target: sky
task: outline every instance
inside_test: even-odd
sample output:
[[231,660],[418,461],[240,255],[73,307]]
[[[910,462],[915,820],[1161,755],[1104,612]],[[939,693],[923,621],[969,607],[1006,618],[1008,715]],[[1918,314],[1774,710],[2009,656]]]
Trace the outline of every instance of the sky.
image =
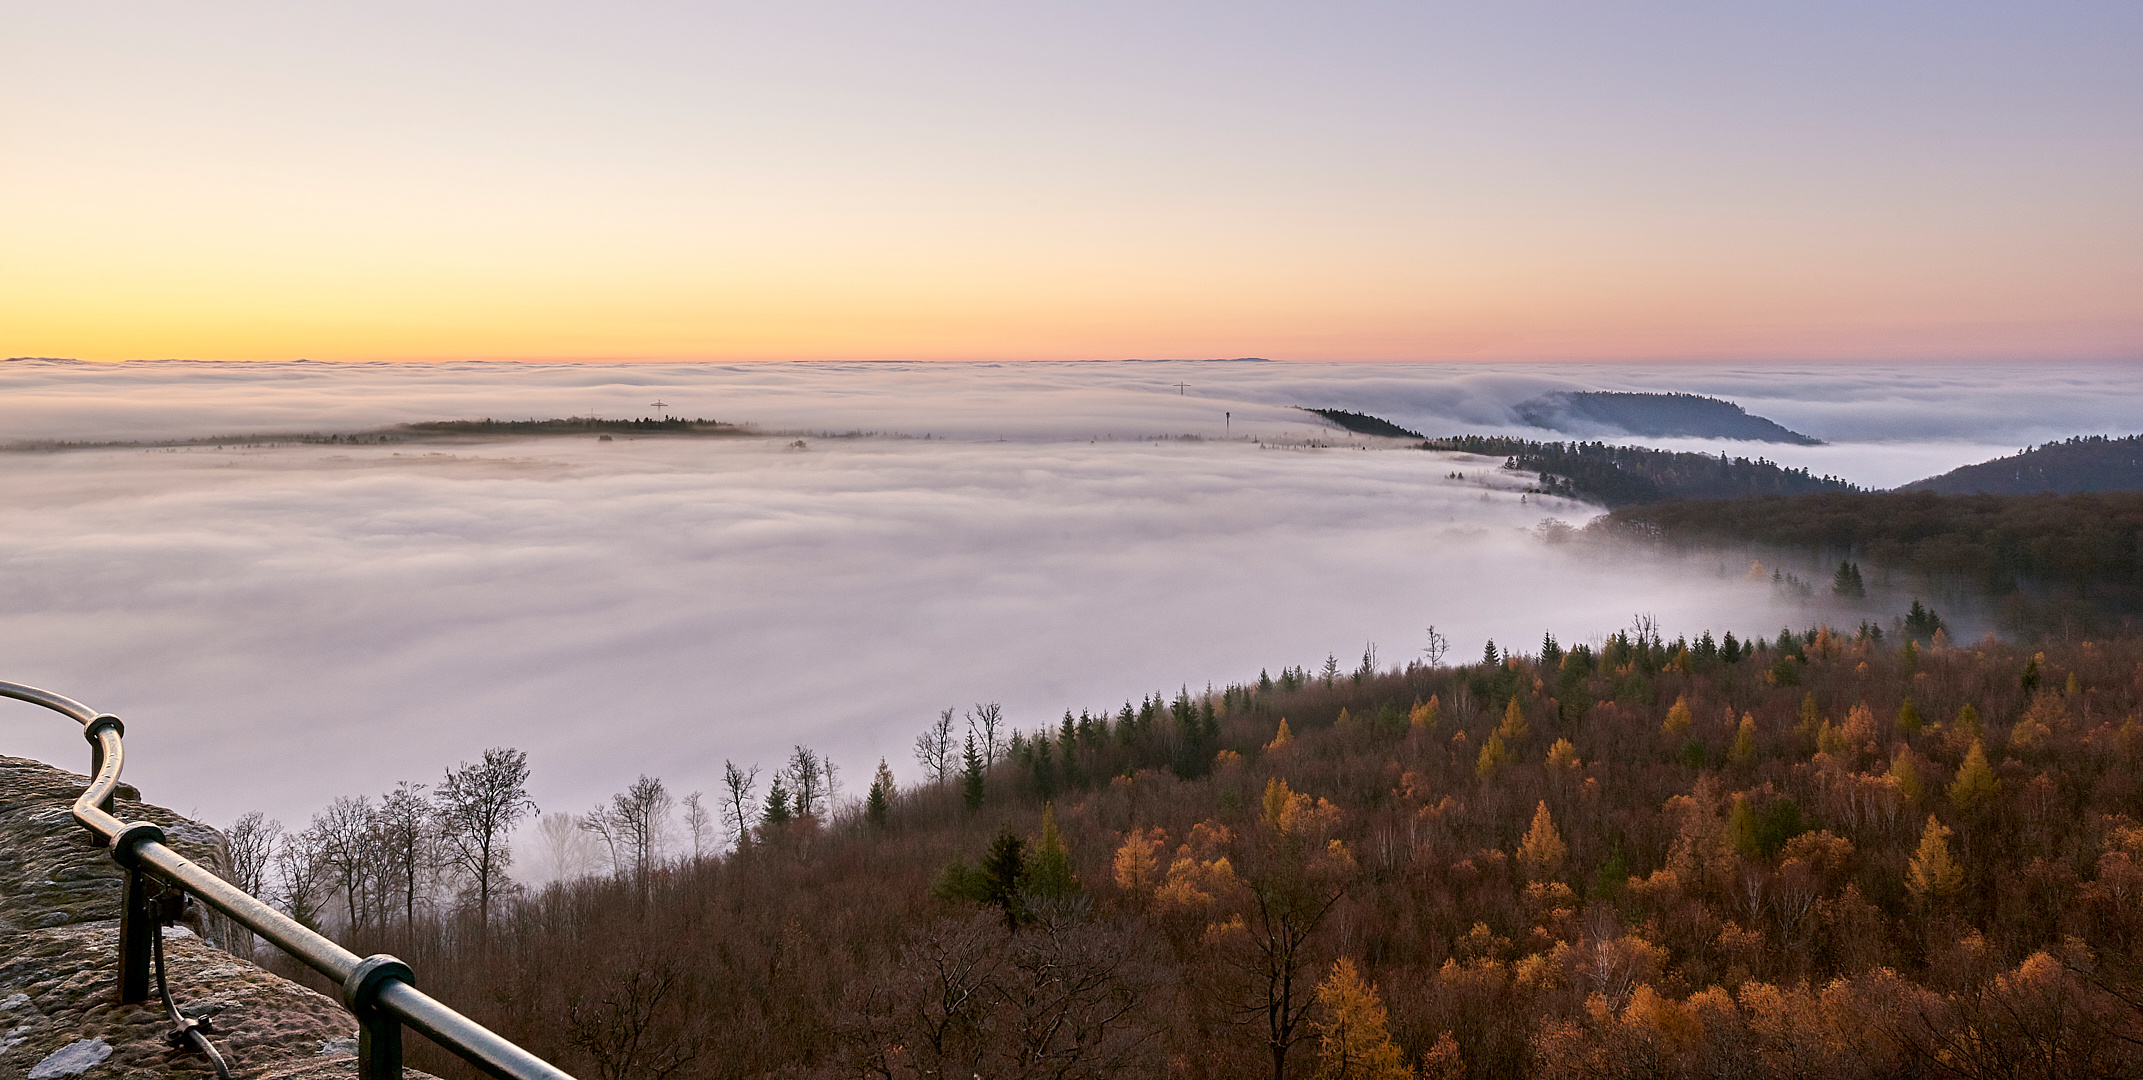
[[[128,777],[151,799],[222,825],[256,808],[296,826],[338,795],[377,794],[510,744],[530,753],[533,795],[545,811],[583,813],[646,773],[681,793],[715,788],[724,760],[774,767],[799,743],[833,757],[855,793],[881,757],[904,784],[919,780],[909,746],[940,710],[996,701],[1023,731],[1076,712],[1337,659],[1351,669],[1372,644],[1383,667],[1420,657],[1431,624],[1452,640],[1451,661],[1478,658],[1486,640],[1532,652],[1545,634],[1592,642],[1651,614],[1671,636],[1888,620],[1920,593],[1871,569],[1872,599],[1846,609],[1781,594],[1727,554],[1677,558],[1546,542],[1543,520],[1584,524],[1598,508],[1531,495],[1495,461],[1361,442],[1320,427],[1295,404],[1373,412],[1434,432],[1518,430],[1509,406],[1558,389],[1693,389],[1728,395],[1826,446],[1685,442],[1690,448],[1801,463],[1887,486],[2073,433],[2130,433],[2143,408],[2143,372],[2113,364],[1673,367],[1660,365],[1163,363],[392,364],[0,361],[0,443],[354,429],[411,419],[669,411],[761,424],[764,437],[687,440],[562,438],[467,444],[144,446],[0,452],[0,679],[54,689],[128,721]],[[82,769],[87,751],[73,725],[29,707],[0,701],[0,751]],[[1943,599],[1935,606],[1968,638],[1986,627]],[[1806,558],[1785,568],[1819,581],[1833,569]]]
[[2143,351],[2143,10],[2132,3],[1497,4],[490,3],[31,5],[0,9],[0,355],[98,359],[1057,359],[1256,356],[1304,360],[2129,361]]

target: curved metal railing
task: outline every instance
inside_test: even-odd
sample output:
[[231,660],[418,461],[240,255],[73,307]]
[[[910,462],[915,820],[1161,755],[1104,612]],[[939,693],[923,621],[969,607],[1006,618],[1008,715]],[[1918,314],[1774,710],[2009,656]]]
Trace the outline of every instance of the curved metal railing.
[[79,721],[92,748],[90,783],[71,808],[74,816],[127,872],[120,928],[120,1002],[130,1004],[148,1000],[152,948],[160,923],[148,890],[149,877],[185,891],[338,984],[342,1003],[359,1021],[359,1075],[365,1080],[398,1080],[402,1075],[401,1027],[407,1025],[499,1080],[574,1080],[570,1075],[416,989],[412,971],[398,959],[384,954],[361,958],[169,848],[161,827],[149,822],[123,822],[112,811],[124,759],[123,724],[116,716],[97,712],[69,698],[32,687],[0,682],[0,696],[41,706]]

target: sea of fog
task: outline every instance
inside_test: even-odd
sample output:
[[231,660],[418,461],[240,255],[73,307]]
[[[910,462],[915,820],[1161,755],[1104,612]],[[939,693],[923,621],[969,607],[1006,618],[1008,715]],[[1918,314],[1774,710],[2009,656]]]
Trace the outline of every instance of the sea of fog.
[[[1595,640],[1648,614],[1669,633],[1762,633],[1855,615],[1810,607],[1722,559],[1645,557],[1544,540],[1543,519],[1583,524],[1592,507],[1528,495],[1492,461],[1358,443],[1292,406],[1355,408],[1429,433],[1518,432],[1509,407],[1553,389],[1679,390],[1722,396],[1830,444],[1810,447],[1676,440],[1662,446],[1757,455],[1885,487],[2073,433],[2129,433],[2143,410],[2143,377],[2127,366],[1734,368],[1144,362],[1066,364],[417,365],[0,362],[0,443],[352,430],[413,420],[670,414],[759,424],[766,437],[595,441],[592,437],[391,446],[117,447],[0,452],[0,679],[63,692],[128,719],[129,777],[152,798],[221,823],[253,808],[298,824],[336,794],[374,793],[508,744],[530,753],[534,797],[547,810],[583,811],[646,773],[682,792],[714,788],[725,759],[774,767],[798,743],[831,755],[853,793],[880,759],[913,781],[912,739],[941,709],[995,700],[1021,728],[1183,687],[1197,690],[1335,656],[1351,670],[1370,647],[1385,667],[1419,657],[1432,623],[1470,660],[1488,639],[1531,651],[1549,630],[1566,643]],[[81,769],[87,748],[62,720],[6,702],[0,748]]]

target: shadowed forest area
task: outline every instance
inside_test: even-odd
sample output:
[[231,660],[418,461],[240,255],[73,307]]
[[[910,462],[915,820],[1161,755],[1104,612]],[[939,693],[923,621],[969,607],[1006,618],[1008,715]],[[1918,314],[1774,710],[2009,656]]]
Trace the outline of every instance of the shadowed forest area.
[[1911,574],[1935,590],[1971,593],[1991,598],[1996,622],[2006,632],[2028,639],[2138,633],[2143,612],[2143,492],[2054,495],[1943,495],[1930,492],[1832,493],[1736,500],[1686,500],[1619,508],[1588,528],[1597,532],[1687,548],[1742,543],[1815,552],[1820,560],[1854,560]]
[[[780,1077],[2137,1076],[2143,1066],[2143,643],[2132,638],[2029,647],[1817,629],[1762,641],[1675,639],[1642,625],[1593,648],[1544,642],[1529,656],[1494,648],[1472,664],[1296,668],[1211,692],[1183,692],[1016,733],[987,705],[961,731],[949,710],[917,740],[922,775],[898,785],[882,767],[862,797],[841,801],[815,758],[756,786],[756,770],[734,770],[721,801],[735,848],[701,842],[709,817],[696,795],[685,809],[696,851],[661,846],[667,794],[649,777],[580,822],[610,845],[608,869],[533,891],[500,887],[480,911],[465,874],[433,904],[358,875],[354,902],[327,872],[305,897],[358,952],[391,951],[411,962],[427,990],[584,1077]],[[422,1045],[411,1063],[449,1077],[474,1074]]]
[[1540,442],[1496,436],[1462,435],[1424,441],[1421,449],[1506,457],[1504,469],[1539,474],[1535,491],[1617,508],[1674,499],[1737,499],[1757,496],[1859,491],[1858,487],[1834,477],[1817,477],[1805,468],[1788,468],[1759,457],[1754,460],[1598,442]]

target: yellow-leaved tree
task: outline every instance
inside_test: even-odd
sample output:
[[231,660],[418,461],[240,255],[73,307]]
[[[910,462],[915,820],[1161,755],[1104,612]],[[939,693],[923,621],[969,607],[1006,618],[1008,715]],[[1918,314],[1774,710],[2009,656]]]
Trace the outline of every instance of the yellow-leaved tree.
[[1112,878],[1119,888],[1142,898],[1154,888],[1158,881],[1157,852],[1166,844],[1166,833],[1157,827],[1149,831],[1134,829],[1127,833],[1124,841],[1112,859]]
[[1477,759],[1476,768],[1477,774],[1483,781],[1494,775],[1509,759],[1509,754],[1504,742],[1499,734],[1492,733],[1484,743]]
[[1950,799],[1961,809],[1970,811],[1989,806],[1999,794],[2000,784],[1989,763],[1981,741],[1974,738],[1964,761],[1949,788]]
[[1899,791],[1909,806],[1916,806],[1922,797],[1923,788],[1914,757],[1909,747],[1901,747],[1892,762],[1887,775],[1897,783]]
[[1321,1016],[1313,1023],[1319,1038],[1318,1080],[1411,1080],[1412,1074],[1389,1030],[1387,1013],[1374,986],[1362,979],[1351,960],[1341,957],[1315,991]]
[[1950,856],[1947,840],[1954,833],[1930,814],[1917,851],[1908,864],[1906,886],[1916,902],[1926,905],[1945,897],[1962,887],[1964,876],[1963,868]]
[[1277,750],[1286,746],[1293,741],[1293,737],[1287,719],[1282,716],[1275,736],[1271,742],[1265,745],[1267,750]]
[[1539,803],[1527,833],[1518,851],[1517,859],[1529,882],[1547,882],[1560,878],[1567,852],[1567,846],[1555,826],[1550,812],[1544,800]]
[[1693,713],[1684,696],[1678,696],[1662,724],[1661,731],[1666,736],[1678,738],[1687,734],[1693,724]]
[[1735,740],[1729,751],[1728,757],[1730,762],[1736,765],[1746,765],[1754,761],[1756,753],[1756,726],[1752,715],[1745,713],[1738,726]]
[[1581,761],[1572,743],[1567,738],[1559,738],[1551,746],[1546,756],[1545,763],[1551,769],[1575,769],[1581,765]]
[[1520,699],[1515,694],[1508,703],[1503,720],[1496,733],[1508,745],[1522,744],[1530,731]]
[[1427,702],[1418,703],[1409,711],[1409,721],[1411,727],[1431,732],[1435,731],[1440,721],[1441,708],[1438,694],[1432,694]]

